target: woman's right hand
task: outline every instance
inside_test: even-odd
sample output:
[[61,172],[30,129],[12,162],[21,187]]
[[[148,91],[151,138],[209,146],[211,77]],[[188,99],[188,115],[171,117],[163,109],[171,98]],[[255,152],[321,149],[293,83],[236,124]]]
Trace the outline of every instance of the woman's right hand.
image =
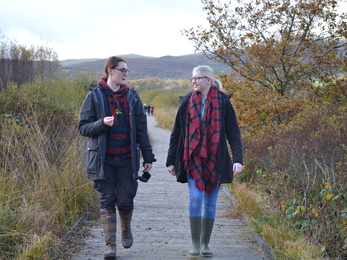
[[111,127],[113,125],[114,121],[114,116],[107,116],[109,117],[105,117],[103,120],[104,125],[107,126]]
[[171,175],[176,176],[174,165],[169,165],[167,168],[167,169]]

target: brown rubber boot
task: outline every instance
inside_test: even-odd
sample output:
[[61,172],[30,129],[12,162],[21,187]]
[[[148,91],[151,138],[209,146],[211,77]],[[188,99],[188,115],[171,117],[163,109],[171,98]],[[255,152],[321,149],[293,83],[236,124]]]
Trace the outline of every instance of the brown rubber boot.
[[122,237],[122,244],[124,248],[129,248],[132,246],[133,242],[133,238],[131,228],[131,222],[132,218],[133,210],[120,210],[118,209],[119,214],[121,223]]
[[106,249],[104,255],[104,259],[116,259],[116,213],[109,213],[111,212],[105,209],[100,209],[101,215],[101,222],[104,233],[104,236],[106,244]]

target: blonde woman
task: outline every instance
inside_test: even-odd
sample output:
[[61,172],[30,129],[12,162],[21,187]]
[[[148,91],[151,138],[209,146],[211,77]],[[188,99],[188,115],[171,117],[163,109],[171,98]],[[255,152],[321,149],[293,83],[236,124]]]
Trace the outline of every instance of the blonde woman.
[[[214,256],[209,247],[210,238],[216,214],[216,205],[221,183],[232,183],[233,175],[241,173],[243,160],[241,137],[234,109],[230,101],[231,96],[221,91],[222,85],[220,81],[216,79],[214,72],[209,66],[202,65],[194,68],[191,79],[194,90],[180,98],[180,104],[171,135],[166,165],[169,173],[176,177],[178,182],[187,183],[190,192],[189,211],[192,246],[189,252],[189,256]],[[228,149],[227,140],[231,149],[233,159],[231,159]]]

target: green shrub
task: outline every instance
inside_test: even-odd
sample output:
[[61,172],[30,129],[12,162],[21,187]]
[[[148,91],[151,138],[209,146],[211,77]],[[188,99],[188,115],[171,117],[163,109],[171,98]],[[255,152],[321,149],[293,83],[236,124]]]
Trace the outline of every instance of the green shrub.
[[96,197],[92,187],[92,183],[85,178],[84,161],[84,154],[85,140],[79,136],[77,129],[78,116],[78,110],[82,103],[88,83],[84,85],[78,80],[57,79],[53,81],[24,85],[20,87],[12,84],[0,92],[0,195],[0,259],[25,259],[29,257],[41,259],[48,256],[51,249],[64,236],[66,231],[80,216],[82,212],[95,210]]
[[347,123],[347,111],[344,106],[320,104],[307,109],[296,116],[288,123],[275,126],[271,125],[264,127],[247,140],[246,161],[246,172],[252,172],[250,180],[260,186],[263,190],[270,194],[275,207],[282,209],[283,214],[293,227],[304,232],[307,239],[324,246],[330,257],[347,257],[347,241],[346,237],[347,225],[346,213],[347,209],[347,196],[346,191],[347,173],[347,134],[345,130]]

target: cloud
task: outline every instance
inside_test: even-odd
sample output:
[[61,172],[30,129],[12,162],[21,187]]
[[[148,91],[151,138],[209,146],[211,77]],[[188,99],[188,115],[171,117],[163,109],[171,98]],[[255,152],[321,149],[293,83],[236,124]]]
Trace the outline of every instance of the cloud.
[[198,25],[207,24],[206,15],[202,9],[202,4],[200,0],[177,0],[173,1],[153,0],[135,0],[131,1],[109,0],[94,1],[90,0],[63,0],[52,2],[41,0],[14,0],[3,3],[0,12],[0,30],[8,37],[17,39],[19,43],[30,46],[47,41],[58,53],[59,59],[80,58],[105,58],[111,55],[134,53],[142,55],[158,57],[168,55],[182,55],[194,52],[193,43],[181,34],[181,30],[190,28]]

